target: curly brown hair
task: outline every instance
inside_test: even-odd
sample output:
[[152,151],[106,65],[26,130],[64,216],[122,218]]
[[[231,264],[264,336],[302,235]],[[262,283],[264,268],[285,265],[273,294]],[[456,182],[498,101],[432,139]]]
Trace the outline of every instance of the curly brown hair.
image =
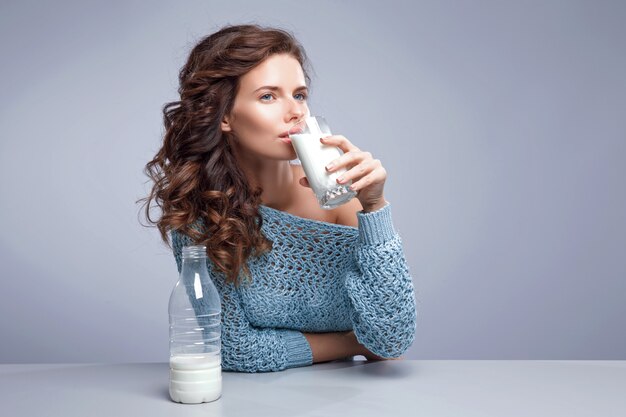
[[[206,245],[208,256],[218,270],[224,273],[228,281],[238,284],[237,278],[242,268],[245,276],[251,279],[247,261],[251,255],[259,256],[272,249],[272,242],[263,235],[261,228],[263,221],[259,211],[262,188],[252,188],[238,165],[220,124],[223,119],[232,109],[239,86],[240,77],[272,55],[286,52],[299,61],[308,86],[311,81],[305,67],[309,65],[305,50],[287,30],[250,25],[229,25],[202,39],[193,47],[186,63],[179,72],[179,88],[180,100],[167,103],[163,107],[165,131],[162,146],[144,169],[144,173],[154,182],[150,195],[137,201],[144,201],[145,215],[149,223],[157,226],[164,242],[171,248],[167,232],[174,230],[191,238],[194,244]],[[152,201],[161,209],[161,217],[153,221],[150,211]],[[201,228],[193,227],[198,220],[203,224]]]

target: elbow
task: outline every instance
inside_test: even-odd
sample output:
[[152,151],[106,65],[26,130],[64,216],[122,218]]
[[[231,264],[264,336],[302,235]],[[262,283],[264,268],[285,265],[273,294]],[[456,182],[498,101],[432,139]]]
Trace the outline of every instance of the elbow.
[[387,359],[396,358],[405,353],[412,345],[415,339],[416,331],[416,313],[414,309],[405,315],[405,319],[401,320],[396,319],[392,321],[387,320],[371,322],[366,325],[363,323],[355,323],[355,334],[359,342],[374,354]]
[[415,332],[411,332],[409,333],[403,333],[399,334],[395,337],[390,337],[386,340],[376,340],[373,342],[367,342],[363,345],[374,354],[386,359],[390,359],[397,358],[404,354],[413,344],[415,337]]
[[415,337],[415,331],[409,333],[404,335],[396,340],[392,343],[384,344],[380,353],[373,352],[376,354],[387,359],[397,358],[404,354],[412,345],[414,341]]

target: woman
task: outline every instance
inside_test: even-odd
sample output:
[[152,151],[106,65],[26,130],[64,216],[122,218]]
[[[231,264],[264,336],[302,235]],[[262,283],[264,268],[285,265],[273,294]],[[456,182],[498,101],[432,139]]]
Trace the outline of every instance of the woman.
[[[165,129],[163,146],[145,168],[155,185],[146,200],[146,217],[157,226],[165,243],[170,232],[175,259],[180,273],[182,246],[200,244],[207,246],[208,268],[222,301],[222,370],[251,372],[273,371],[359,355],[375,360],[399,357],[414,341],[416,315],[413,285],[403,253],[401,239],[392,226],[390,206],[382,194],[387,174],[380,162],[339,134],[323,138],[323,143],[340,147],[345,152],[328,171],[346,167],[345,181],[352,180],[358,197],[333,210],[322,210],[308,184],[286,132],[297,121],[310,114],[307,102],[309,79],[306,69],[306,52],[290,34],[282,30],[249,25],[228,26],[198,42],[179,75],[181,100],[166,104],[163,110]],[[149,213],[152,199],[161,208],[162,216],[154,222]]]

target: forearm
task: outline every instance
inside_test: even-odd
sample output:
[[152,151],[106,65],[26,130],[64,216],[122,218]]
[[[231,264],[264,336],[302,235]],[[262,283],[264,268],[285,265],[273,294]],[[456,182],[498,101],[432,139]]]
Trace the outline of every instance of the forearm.
[[398,357],[408,349],[414,340],[416,324],[416,304],[412,279],[403,250],[401,238],[393,226],[390,204],[371,213],[357,213],[359,224],[359,237],[354,256],[358,268],[352,268],[346,271],[345,287],[352,306],[351,317],[352,326],[360,342],[371,352],[386,358]]
[[349,357],[362,354],[363,346],[359,344],[353,331],[346,331],[344,332],[318,333],[303,333],[310,345],[314,363],[330,361]]

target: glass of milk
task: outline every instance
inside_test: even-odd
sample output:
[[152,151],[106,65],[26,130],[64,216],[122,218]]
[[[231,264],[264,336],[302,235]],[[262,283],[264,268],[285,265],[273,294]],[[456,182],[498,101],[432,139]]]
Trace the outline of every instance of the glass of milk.
[[338,147],[321,143],[319,139],[332,134],[325,118],[318,116],[309,116],[296,123],[289,131],[289,137],[302,166],[310,186],[315,194],[320,205],[324,209],[332,209],[347,202],[357,195],[356,191],[349,190],[352,180],[342,184],[337,183],[337,178],[347,171],[345,167],[330,173],[325,169],[326,165],[345,153]]

